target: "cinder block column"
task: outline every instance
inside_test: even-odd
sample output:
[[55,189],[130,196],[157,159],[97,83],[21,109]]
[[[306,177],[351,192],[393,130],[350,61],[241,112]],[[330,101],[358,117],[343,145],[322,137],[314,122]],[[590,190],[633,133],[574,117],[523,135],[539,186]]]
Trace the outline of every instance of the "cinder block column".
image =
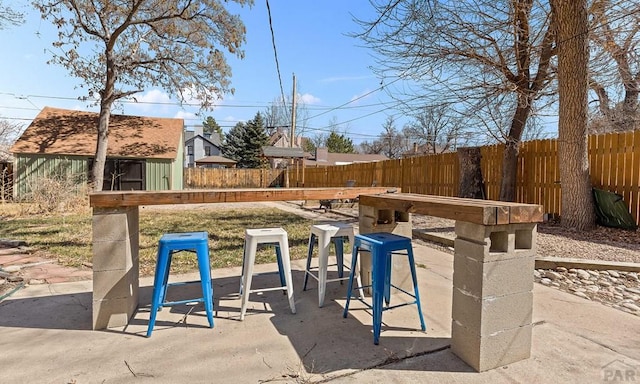
[[535,260],[536,224],[517,224],[486,226],[457,221],[455,227],[456,235],[454,257],[452,323],[452,351],[473,368],[481,372],[531,357],[533,268]]
[[[388,232],[407,237],[412,239],[412,229],[411,214],[409,213],[363,205],[359,203],[359,233],[364,234],[378,232]],[[413,290],[410,270],[406,258],[400,257],[394,257],[392,260],[392,275],[391,280],[394,285],[409,291]],[[366,251],[362,251],[360,259],[360,270],[362,282],[365,286],[371,284],[371,274],[372,270],[370,253]],[[392,290],[392,294],[397,293]]]
[[92,225],[93,239],[93,329],[102,329],[126,325],[136,309],[138,304],[139,270],[139,211],[137,206],[111,209],[94,208]]

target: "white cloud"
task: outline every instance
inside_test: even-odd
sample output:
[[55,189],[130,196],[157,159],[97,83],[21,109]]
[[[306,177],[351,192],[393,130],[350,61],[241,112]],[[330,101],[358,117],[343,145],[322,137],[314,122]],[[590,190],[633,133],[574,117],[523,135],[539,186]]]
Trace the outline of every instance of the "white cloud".
[[321,102],[321,99],[307,93],[304,94],[300,95],[299,94],[298,99],[299,101],[307,105],[318,104]]
[[179,110],[174,116],[174,118],[176,118],[188,120],[198,119],[199,118],[197,114],[190,112],[185,111],[183,110]]
[[143,103],[167,103],[171,101],[171,100],[168,94],[164,92],[157,89],[152,89],[154,90],[149,91],[141,96],[136,96],[136,101]]

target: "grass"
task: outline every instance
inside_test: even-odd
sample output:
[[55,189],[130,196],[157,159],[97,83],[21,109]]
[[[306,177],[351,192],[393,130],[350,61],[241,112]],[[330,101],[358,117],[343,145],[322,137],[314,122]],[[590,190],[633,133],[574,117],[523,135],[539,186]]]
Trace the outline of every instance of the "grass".
[[[173,210],[140,210],[139,245],[140,271],[142,275],[152,275],[155,267],[158,240],[164,233],[175,232],[208,231],[212,268],[221,268],[242,265],[244,234],[245,228],[282,227],[288,232],[291,259],[301,259],[306,257],[309,232],[312,221],[290,213],[271,208],[247,208],[249,209]],[[41,256],[56,259],[61,265],[79,267],[84,263],[90,263],[92,259],[92,232],[90,212],[80,212],[63,215],[39,216],[17,216],[6,214],[0,204],[0,238],[23,240]],[[198,270],[196,258],[191,254],[184,252],[173,255],[172,272],[181,273]],[[256,257],[256,263],[275,262],[275,253],[272,248],[260,249]]]

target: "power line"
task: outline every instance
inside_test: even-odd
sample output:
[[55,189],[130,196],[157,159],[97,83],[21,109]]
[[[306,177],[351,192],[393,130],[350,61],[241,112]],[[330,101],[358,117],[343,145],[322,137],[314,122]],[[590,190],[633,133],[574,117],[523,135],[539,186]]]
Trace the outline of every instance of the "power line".
[[272,40],[272,44],[274,52],[275,61],[278,77],[281,94],[283,106],[286,102],[286,99],[284,93],[283,87],[280,70],[278,57],[277,52],[274,32],[269,2],[270,1],[266,0],[266,4],[268,16],[269,24]]

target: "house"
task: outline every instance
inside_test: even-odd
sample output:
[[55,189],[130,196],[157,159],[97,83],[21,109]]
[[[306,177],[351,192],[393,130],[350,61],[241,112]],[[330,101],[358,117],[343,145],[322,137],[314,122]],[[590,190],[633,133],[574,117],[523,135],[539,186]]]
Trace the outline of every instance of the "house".
[[370,154],[348,153],[330,153],[327,148],[316,148],[315,153],[305,160],[305,166],[311,166],[316,167],[321,166],[344,165],[354,163],[361,163],[388,160],[387,156],[380,154]]
[[[141,117],[137,116],[111,115],[109,126],[109,137],[103,190],[181,190],[183,183],[183,170],[184,148],[183,134],[184,124],[183,119]],[[13,145],[10,150],[15,157],[14,166],[14,197],[24,196],[40,178],[50,176],[62,176],[76,178],[81,185],[87,182],[93,162],[97,138],[96,130],[98,119],[98,113],[45,107]]]
[[[184,134],[185,144],[185,153],[184,168],[201,167],[225,167],[231,165],[235,165],[235,161],[222,157],[222,144],[220,136],[216,133],[211,134],[203,132],[203,126],[194,126],[194,130],[185,130]],[[209,157],[211,159],[204,160]]]
[[268,159],[270,164],[271,168],[285,168],[289,165],[298,164],[302,158],[303,160],[307,154],[299,147],[286,147],[266,146],[262,146],[262,155]]
[[283,127],[278,127],[268,139],[268,146],[263,147],[263,155],[268,158],[271,168],[285,168],[300,159],[304,157],[302,150],[303,137],[296,137],[292,147],[290,139],[289,130]]

